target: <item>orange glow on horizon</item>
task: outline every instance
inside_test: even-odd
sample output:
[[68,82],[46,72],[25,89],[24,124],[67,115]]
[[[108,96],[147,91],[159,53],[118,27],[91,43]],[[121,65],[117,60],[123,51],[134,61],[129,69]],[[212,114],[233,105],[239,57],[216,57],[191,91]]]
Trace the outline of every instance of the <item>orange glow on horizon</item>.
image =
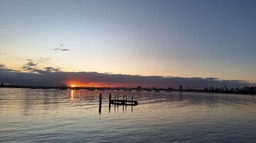
[[73,88],[86,87],[107,87],[111,85],[104,83],[102,83],[92,82],[88,83],[76,81],[70,81],[65,84],[69,87]]
[[74,88],[93,87],[111,87],[109,88],[114,87],[135,87],[139,86],[139,84],[125,83],[112,83],[96,82],[91,82],[87,83],[89,82],[85,83],[87,82],[75,81],[74,80],[72,81],[67,82],[67,84],[65,84],[69,87]]

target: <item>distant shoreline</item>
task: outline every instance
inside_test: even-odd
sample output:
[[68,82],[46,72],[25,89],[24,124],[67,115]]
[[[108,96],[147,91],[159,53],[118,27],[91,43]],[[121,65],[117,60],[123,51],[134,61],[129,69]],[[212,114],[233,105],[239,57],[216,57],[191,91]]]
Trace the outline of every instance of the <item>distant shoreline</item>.
[[220,88],[215,88],[207,89],[207,88],[203,90],[197,89],[182,89],[162,88],[145,88],[139,87],[135,88],[119,87],[77,87],[59,86],[35,86],[9,85],[0,85],[0,88],[20,88],[39,89],[51,89],[68,90],[66,89],[73,90],[87,90],[91,91],[98,90],[102,91],[107,90],[129,91],[134,91],[141,92],[139,91],[154,92],[161,92],[159,91],[166,92],[178,91],[183,92],[196,92],[213,93],[217,93],[236,94],[241,94],[256,95],[256,87],[246,87],[233,89],[233,87],[231,90]]

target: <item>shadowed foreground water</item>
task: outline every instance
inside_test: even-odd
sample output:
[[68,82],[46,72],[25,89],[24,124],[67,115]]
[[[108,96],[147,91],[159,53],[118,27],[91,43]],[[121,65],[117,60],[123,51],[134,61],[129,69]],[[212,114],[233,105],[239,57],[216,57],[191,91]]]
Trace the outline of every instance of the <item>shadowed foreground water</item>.
[[[99,91],[73,90],[64,90],[20,89],[2,89],[0,91],[0,142],[22,142],[26,143],[33,142],[183,142],[210,142],[214,143],[219,142],[236,142],[238,143],[243,142],[256,143],[256,96],[252,95],[237,95],[225,94],[177,92],[172,92],[168,93],[162,92],[137,92]],[[108,102],[108,94],[111,92],[112,95],[119,94],[121,98],[123,95],[133,95],[135,100],[139,102],[139,106],[112,106],[109,111]],[[103,102],[101,115],[98,111],[99,93],[103,93]]]

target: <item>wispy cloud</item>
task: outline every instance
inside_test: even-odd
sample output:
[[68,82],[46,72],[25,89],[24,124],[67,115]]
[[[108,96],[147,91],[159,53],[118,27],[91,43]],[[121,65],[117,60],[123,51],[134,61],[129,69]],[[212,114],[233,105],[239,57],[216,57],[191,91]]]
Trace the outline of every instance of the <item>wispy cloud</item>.
[[[28,71],[32,73],[37,73],[42,74],[46,72],[59,72],[62,70],[58,67],[54,68],[55,67],[48,67],[42,68],[38,67],[39,63],[37,63],[33,62],[35,61],[31,59],[27,59],[28,62],[21,67],[24,71]],[[41,61],[41,62],[45,60],[45,58],[39,58],[39,62]]]
[[31,72],[38,72],[36,67],[37,65],[37,63],[35,63],[30,59],[28,59],[28,62],[20,68],[24,69],[23,70]]
[[58,51],[69,51],[71,50],[67,48],[63,48],[64,47],[68,46],[67,45],[61,44],[58,46],[62,48],[60,48],[56,48],[53,50]]
[[[7,68],[4,64],[0,64],[0,72],[20,72],[17,70],[15,70]],[[0,76],[0,78],[1,78],[1,77]]]
[[53,50],[58,51],[70,51],[70,49],[64,48],[56,48]]
[[44,71],[51,72],[60,72],[62,70],[59,68],[47,67],[43,68],[46,70]]
[[37,57],[36,57],[32,59],[27,59],[27,61],[34,62],[38,63],[37,64],[46,62],[50,60],[51,60],[51,58]]
[[5,68],[5,65],[1,64],[0,65],[0,69]]

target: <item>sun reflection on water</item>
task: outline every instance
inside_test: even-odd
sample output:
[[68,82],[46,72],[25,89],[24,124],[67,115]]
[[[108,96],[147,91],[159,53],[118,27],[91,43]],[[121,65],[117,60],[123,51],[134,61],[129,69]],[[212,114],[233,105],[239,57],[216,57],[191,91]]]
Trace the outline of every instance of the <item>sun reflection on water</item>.
[[71,90],[71,100],[73,100],[74,96],[74,90]]

